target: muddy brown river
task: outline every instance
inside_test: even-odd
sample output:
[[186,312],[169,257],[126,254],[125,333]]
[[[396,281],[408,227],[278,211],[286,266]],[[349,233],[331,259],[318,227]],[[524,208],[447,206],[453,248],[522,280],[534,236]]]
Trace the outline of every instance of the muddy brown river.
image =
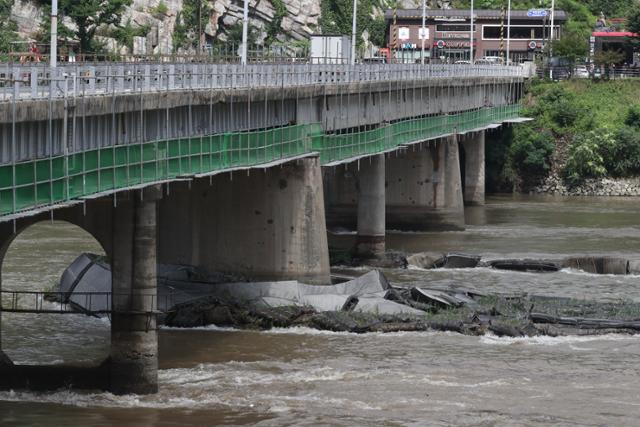
[[[183,330],[163,329],[160,333],[160,392],[153,396],[115,396],[109,393],[60,390],[52,393],[0,392],[0,425],[97,426],[116,424],[120,426],[243,425],[357,425],[638,426],[640,418],[640,335],[608,335],[596,337],[526,338],[471,337],[448,333],[347,334],[298,329],[252,332],[209,328]],[[581,254],[606,254],[640,258],[640,199],[490,197],[485,207],[467,209],[468,231],[437,233],[390,233],[387,246],[404,251],[462,251],[490,258],[515,257],[552,258]],[[388,270],[384,272],[397,286],[445,286],[459,284],[491,292],[525,291],[534,294],[605,300],[628,299],[640,302],[640,276],[599,276],[568,270],[545,274],[509,272],[479,268],[455,270]],[[2,315],[2,347],[16,363],[97,363],[107,356],[109,345],[109,321],[77,315]],[[70,225],[43,222],[27,230],[12,244],[3,267],[3,289],[44,289],[56,281],[67,264],[83,251],[101,251],[91,237]],[[352,235],[333,236],[332,242],[347,244]]]

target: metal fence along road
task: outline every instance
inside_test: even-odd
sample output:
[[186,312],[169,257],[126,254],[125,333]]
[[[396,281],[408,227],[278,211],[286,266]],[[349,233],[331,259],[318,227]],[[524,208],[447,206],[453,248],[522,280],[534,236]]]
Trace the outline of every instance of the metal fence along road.
[[246,167],[318,153],[323,164],[381,152],[406,144],[423,141],[458,132],[464,132],[517,118],[520,112],[520,105],[493,107],[447,115],[415,118],[382,125],[372,130],[339,134],[325,134],[320,124],[296,125],[251,132],[238,132],[122,145],[0,166],[0,217],[43,206],[51,206],[99,193],[180,178],[189,178]]
[[127,93],[215,89],[251,89],[391,81],[411,81],[450,78],[462,79],[471,78],[526,77],[525,69],[519,66],[452,64],[359,64],[355,65],[275,64],[253,64],[245,66],[234,64],[164,64],[135,64],[128,63],[118,64],[92,65],[66,63],[54,69],[45,66],[9,64],[0,65],[0,101],[105,95],[119,93]]

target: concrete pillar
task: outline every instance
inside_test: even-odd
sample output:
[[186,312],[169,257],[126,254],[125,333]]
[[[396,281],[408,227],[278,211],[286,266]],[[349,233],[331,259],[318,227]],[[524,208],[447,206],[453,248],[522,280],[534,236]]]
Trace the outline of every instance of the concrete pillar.
[[444,165],[445,175],[445,207],[453,213],[460,212],[463,217],[464,213],[464,204],[462,190],[458,139],[457,135],[453,135],[445,139],[444,145],[445,159]]
[[[290,162],[281,166],[223,174],[194,181],[190,186],[172,186],[170,195],[162,200],[160,208],[160,227],[159,261],[163,263],[180,263],[193,265],[209,273],[226,273],[240,278],[258,280],[299,280],[306,283],[330,284],[329,264],[321,170],[318,158],[314,157]],[[198,221],[180,221],[184,217],[197,217]]]
[[386,198],[387,208],[387,229],[394,229],[406,231],[425,231],[464,230],[464,213],[462,204],[460,168],[454,164],[458,159],[458,153],[453,149],[458,144],[447,140],[440,140],[416,145],[397,157],[388,157],[386,166],[387,184]]
[[360,170],[358,174],[358,190],[357,227],[356,255],[366,258],[384,256],[385,250],[385,154],[380,154],[360,161]]
[[[2,347],[2,312],[0,312],[0,378],[4,376],[3,374],[3,370],[6,370],[13,366],[13,363],[7,355],[3,352]],[[2,290],[2,282],[0,277],[0,291]],[[2,381],[0,381],[0,388],[3,386]]]
[[464,203],[468,205],[484,205],[485,201],[485,131],[481,131],[468,135],[462,142],[465,154],[465,164]]
[[144,191],[141,198],[139,192],[131,193],[127,200],[120,200],[114,210],[112,271],[113,313],[111,321],[110,390],[117,394],[147,394],[157,392],[158,346],[156,323],[157,298],[156,257],[156,202],[161,194],[161,187],[154,187]]
[[345,228],[351,230],[357,229],[357,214],[358,194],[357,183],[358,173],[356,163],[349,163],[329,168],[323,168],[323,184],[325,195],[325,209],[327,225],[330,228]]

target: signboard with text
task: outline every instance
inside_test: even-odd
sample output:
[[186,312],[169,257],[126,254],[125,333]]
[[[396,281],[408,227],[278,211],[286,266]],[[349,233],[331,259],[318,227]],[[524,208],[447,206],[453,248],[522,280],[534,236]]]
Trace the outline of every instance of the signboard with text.
[[527,16],[530,17],[546,17],[548,13],[549,12],[545,9],[529,9],[527,12]]
[[407,27],[400,27],[398,30],[398,39],[401,40],[406,40],[410,39],[410,29]]

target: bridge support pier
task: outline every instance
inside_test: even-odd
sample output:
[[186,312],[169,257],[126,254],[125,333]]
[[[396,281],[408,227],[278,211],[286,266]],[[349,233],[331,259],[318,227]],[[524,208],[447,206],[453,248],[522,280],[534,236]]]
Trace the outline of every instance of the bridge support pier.
[[406,231],[429,231],[464,230],[464,214],[457,138],[453,136],[442,140],[424,143],[419,147],[410,148],[402,155],[395,158],[391,157],[387,162],[387,229],[394,229]]
[[378,154],[360,162],[360,170],[358,174],[358,196],[357,219],[357,238],[355,251],[357,256],[365,258],[371,258],[383,256],[385,252],[385,231],[386,227],[385,216],[385,154]]
[[189,189],[186,184],[170,186],[170,195],[162,200],[160,208],[160,230],[159,262],[193,265],[210,274],[225,273],[241,278],[257,280],[296,280],[312,284],[330,284],[329,262],[321,171],[319,157],[308,157],[263,169],[242,170],[193,181]]
[[117,394],[148,394],[157,392],[158,344],[156,321],[157,300],[156,257],[156,204],[162,193],[161,186],[146,189],[141,195],[131,193],[129,200],[121,200],[114,209],[112,273],[113,311],[111,322],[110,390]]
[[464,203],[467,205],[484,205],[485,201],[485,131],[481,131],[468,135],[461,141],[465,152],[465,162]]

